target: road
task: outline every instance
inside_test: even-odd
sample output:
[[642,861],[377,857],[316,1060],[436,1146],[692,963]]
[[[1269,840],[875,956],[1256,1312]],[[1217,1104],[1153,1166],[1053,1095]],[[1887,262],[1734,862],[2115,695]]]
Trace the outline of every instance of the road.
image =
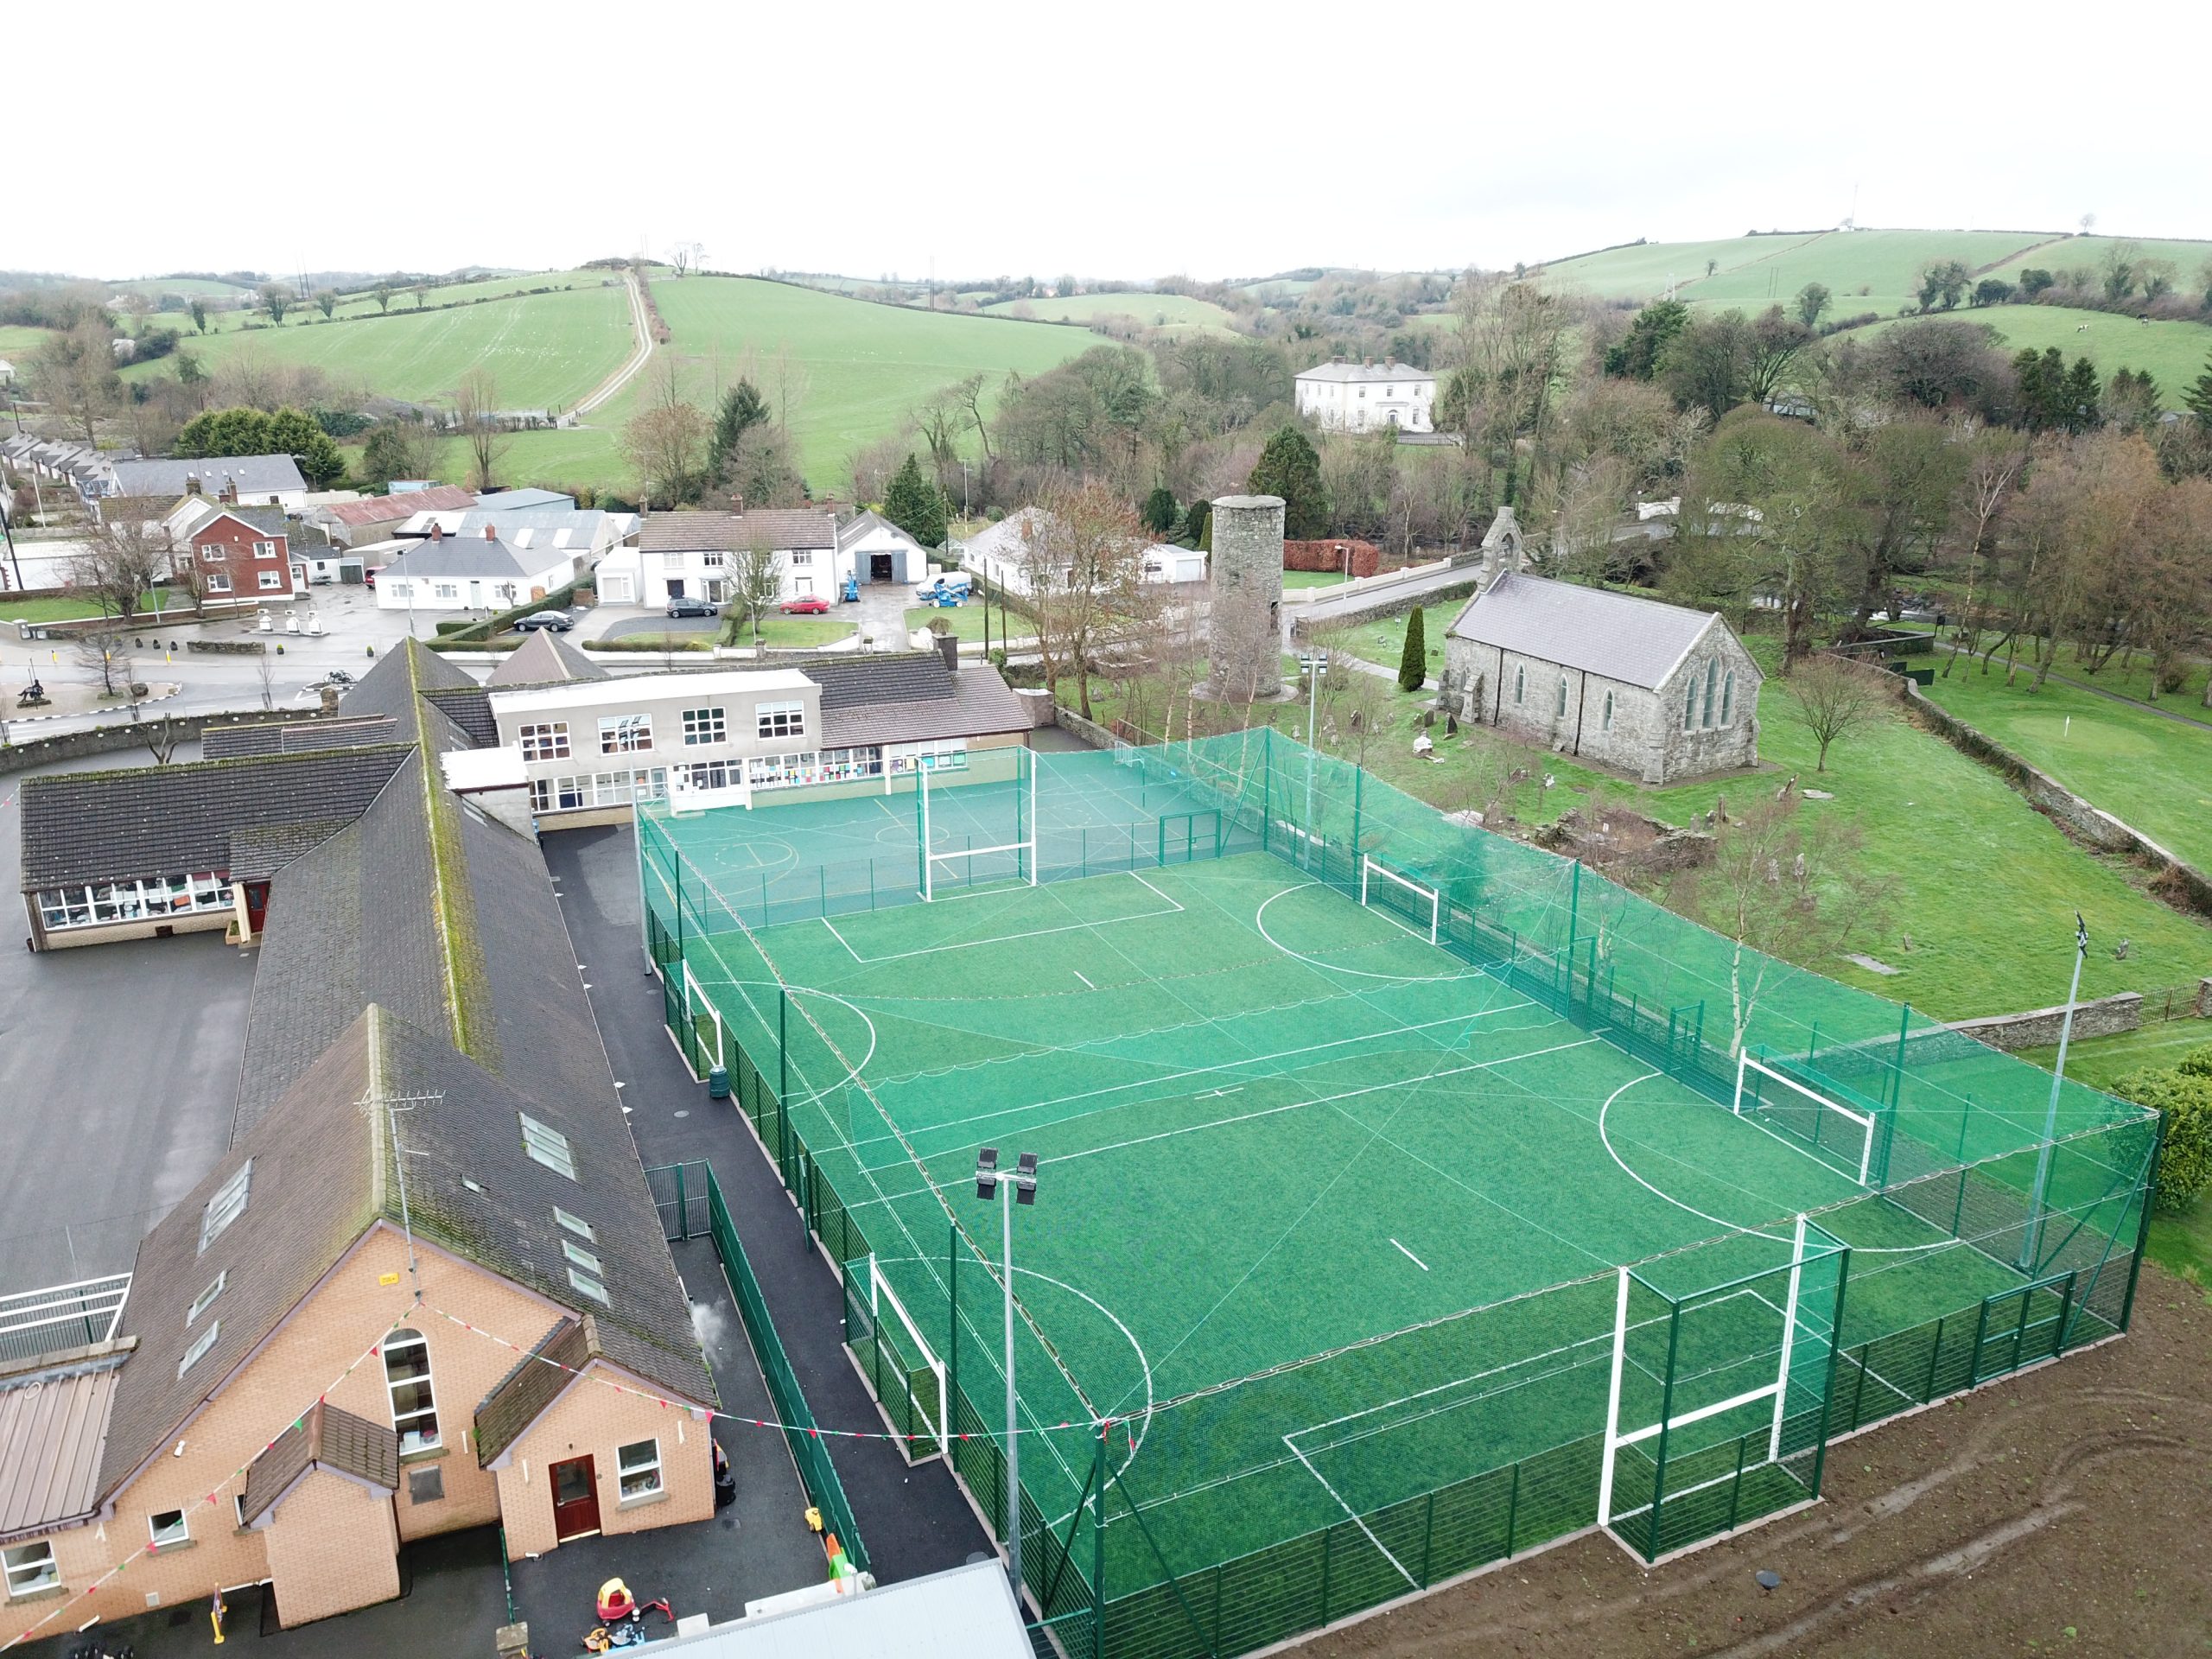
[[626,272],[626,282],[637,347],[630,359],[576,406],[573,414],[580,417],[604,405],[644,368],[655,349],[651,327],[639,279],[634,271]]
[[1297,629],[1310,622],[1340,621],[1395,607],[1408,599],[1457,588],[1471,588],[1479,575],[1478,564],[1446,567],[1406,582],[1316,601],[1294,607],[1284,607],[1291,615],[1291,628]]

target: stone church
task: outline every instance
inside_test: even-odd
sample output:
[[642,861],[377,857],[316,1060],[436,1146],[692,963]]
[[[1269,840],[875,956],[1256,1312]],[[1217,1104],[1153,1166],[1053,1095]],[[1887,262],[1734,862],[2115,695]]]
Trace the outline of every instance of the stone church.
[[1521,741],[1626,773],[1654,785],[1757,765],[1759,668],[1720,614],[1539,576],[1524,569],[1522,531],[1507,506],[1485,536],[1480,588],[1449,626],[1441,705],[1465,720],[1491,724]]

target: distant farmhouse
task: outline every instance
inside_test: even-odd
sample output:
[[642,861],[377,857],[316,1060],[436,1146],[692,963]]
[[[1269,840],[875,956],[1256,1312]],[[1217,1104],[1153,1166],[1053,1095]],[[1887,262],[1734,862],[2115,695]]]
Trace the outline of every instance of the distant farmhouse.
[[1430,372],[1397,362],[1376,364],[1338,358],[1295,376],[1296,411],[1327,430],[1358,433],[1394,428],[1414,433],[1431,433],[1437,380]]
[[1758,764],[1758,696],[1763,676],[1746,649],[1719,614],[1537,576],[1522,569],[1522,537],[1510,509],[1505,508],[1486,537],[1481,588],[1448,626],[1443,702],[1462,718],[1487,723],[1546,749],[1609,766],[1654,785]]

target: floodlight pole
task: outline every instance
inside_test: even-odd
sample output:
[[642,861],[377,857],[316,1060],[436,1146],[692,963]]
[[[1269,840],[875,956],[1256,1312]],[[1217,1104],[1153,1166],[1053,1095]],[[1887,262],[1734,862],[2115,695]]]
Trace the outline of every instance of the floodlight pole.
[[2033,1275],[2038,1248],[2044,1197],[2050,1165],[2067,1053],[2078,996],[2081,976],[2088,944],[2085,923],[2077,911],[2076,954],[2046,1116],[2020,1264],[2021,1270]]
[[1014,1357],[1014,1298],[1013,1287],[1012,1207],[1016,1200],[1026,1205],[1034,1204],[1038,1160],[1033,1154],[1018,1154],[1013,1173],[1000,1171],[996,1147],[986,1147],[979,1153],[976,1166],[977,1196],[986,1201],[997,1197],[1002,1211],[1002,1281],[1004,1318],[1004,1370],[1006,1389],[1006,1535],[1008,1572],[1018,1607],[1022,1595],[1020,1495],[1019,1478],[1019,1428]]
[[1312,651],[1302,658],[1309,683],[1309,718],[1306,732],[1308,759],[1304,830],[1305,835],[1303,851],[1306,868],[1311,869],[1314,834],[1315,751],[1318,741],[1318,687],[1320,677],[1327,672],[1328,660],[1326,651]]

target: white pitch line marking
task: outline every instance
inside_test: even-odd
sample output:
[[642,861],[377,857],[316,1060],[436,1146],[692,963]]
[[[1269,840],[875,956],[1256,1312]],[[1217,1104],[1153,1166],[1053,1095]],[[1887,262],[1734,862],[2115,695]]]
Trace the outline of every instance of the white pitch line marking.
[[1097,987],[1078,970],[1073,970],[1076,977],[1084,984],[1086,988],[1095,991]]
[[1430,1270],[1427,1264],[1395,1237],[1391,1237],[1389,1242],[1425,1273]]

